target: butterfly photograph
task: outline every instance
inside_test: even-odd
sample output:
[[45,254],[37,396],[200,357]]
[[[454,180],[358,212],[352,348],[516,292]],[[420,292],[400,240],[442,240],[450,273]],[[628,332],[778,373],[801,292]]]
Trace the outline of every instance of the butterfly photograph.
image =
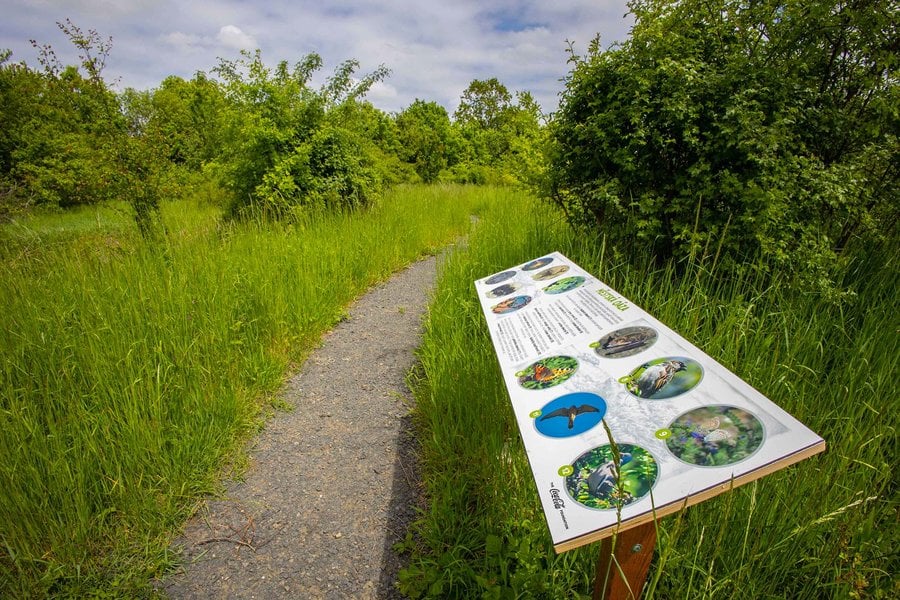
[[530,303],[532,299],[532,296],[522,295],[506,299],[491,307],[492,312],[496,314],[506,314],[514,312],[524,307]]
[[756,452],[762,444],[765,437],[762,423],[754,415],[737,407],[722,405],[712,405],[691,410],[676,418],[668,428],[672,433],[666,440],[667,447],[674,456],[685,463],[698,466],[718,466],[734,464],[747,458]]
[[528,367],[516,373],[519,383],[523,388],[531,390],[539,390],[549,388],[561,384],[573,376],[578,367],[577,359],[567,356],[554,356],[540,359]]

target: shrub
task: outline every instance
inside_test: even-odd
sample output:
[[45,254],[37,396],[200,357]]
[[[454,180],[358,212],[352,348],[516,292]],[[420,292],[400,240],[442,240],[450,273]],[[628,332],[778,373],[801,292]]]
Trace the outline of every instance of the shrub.
[[575,57],[552,133],[550,197],[567,211],[570,220],[602,233],[621,246],[653,254],[660,260],[717,252],[727,270],[740,269],[745,257],[762,255],[769,268],[790,271],[799,285],[834,292],[835,268],[846,261],[845,247],[854,239],[870,244],[890,239],[899,213],[893,195],[897,189],[898,137],[896,70],[896,35],[887,1],[848,3],[835,0],[811,5],[768,0],[753,3],[650,0],[630,3],[637,22],[630,41],[604,51],[595,39],[586,57]]

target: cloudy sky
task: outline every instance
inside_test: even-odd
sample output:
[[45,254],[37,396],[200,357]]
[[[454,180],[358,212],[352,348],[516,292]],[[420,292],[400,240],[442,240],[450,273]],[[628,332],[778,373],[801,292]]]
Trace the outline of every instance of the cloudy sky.
[[189,78],[197,71],[211,71],[219,57],[235,59],[240,49],[258,48],[269,65],[285,59],[293,63],[312,51],[321,54],[325,63],[320,82],[343,60],[356,58],[364,74],[383,64],[392,70],[389,78],[369,92],[368,99],[385,111],[399,111],[417,98],[437,101],[453,112],[462,92],[473,79],[496,77],[511,90],[530,90],[546,112],[554,110],[567,68],[566,40],[572,40],[577,51],[584,52],[591,39],[599,32],[603,46],[626,39],[631,25],[624,0],[378,0],[371,2],[360,0],[275,0],[271,1],[209,0],[0,0],[0,49],[12,49],[12,60],[36,65],[37,54],[28,40],[51,45],[64,64],[76,64],[77,56],[55,24],[68,18],[83,30],[94,29],[104,38],[113,37],[113,46],[104,76],[118,88],[153,89],[169,74]]

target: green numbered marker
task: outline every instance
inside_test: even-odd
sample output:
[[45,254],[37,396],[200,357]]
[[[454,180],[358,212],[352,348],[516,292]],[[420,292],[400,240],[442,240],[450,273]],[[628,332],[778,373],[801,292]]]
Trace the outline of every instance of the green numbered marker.
[[539,417],[543,414],[541,410],[535,410],[530,413],[529,416],[534,419]]
[[665,429],[660,429],[655,432],[655,437],[661,440],[668,439],[672,434],[671,430],[664,428]]
[[563,477],[568,477],[574,473],[574,468],[570,465],[564,465],[558,469],[558,474]]

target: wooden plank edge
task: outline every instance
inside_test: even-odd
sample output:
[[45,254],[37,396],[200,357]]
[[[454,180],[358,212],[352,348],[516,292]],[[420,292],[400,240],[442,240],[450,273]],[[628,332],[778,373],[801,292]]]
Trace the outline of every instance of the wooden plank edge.
[[775,461],[766,464],[724,483],[707,488],[684,498],[631,518],[625,521],[555,544],[554,549],[557,554],[600,540],[669,515],[756,480],[825,451],[827,442],[821,440],[808,447]]

